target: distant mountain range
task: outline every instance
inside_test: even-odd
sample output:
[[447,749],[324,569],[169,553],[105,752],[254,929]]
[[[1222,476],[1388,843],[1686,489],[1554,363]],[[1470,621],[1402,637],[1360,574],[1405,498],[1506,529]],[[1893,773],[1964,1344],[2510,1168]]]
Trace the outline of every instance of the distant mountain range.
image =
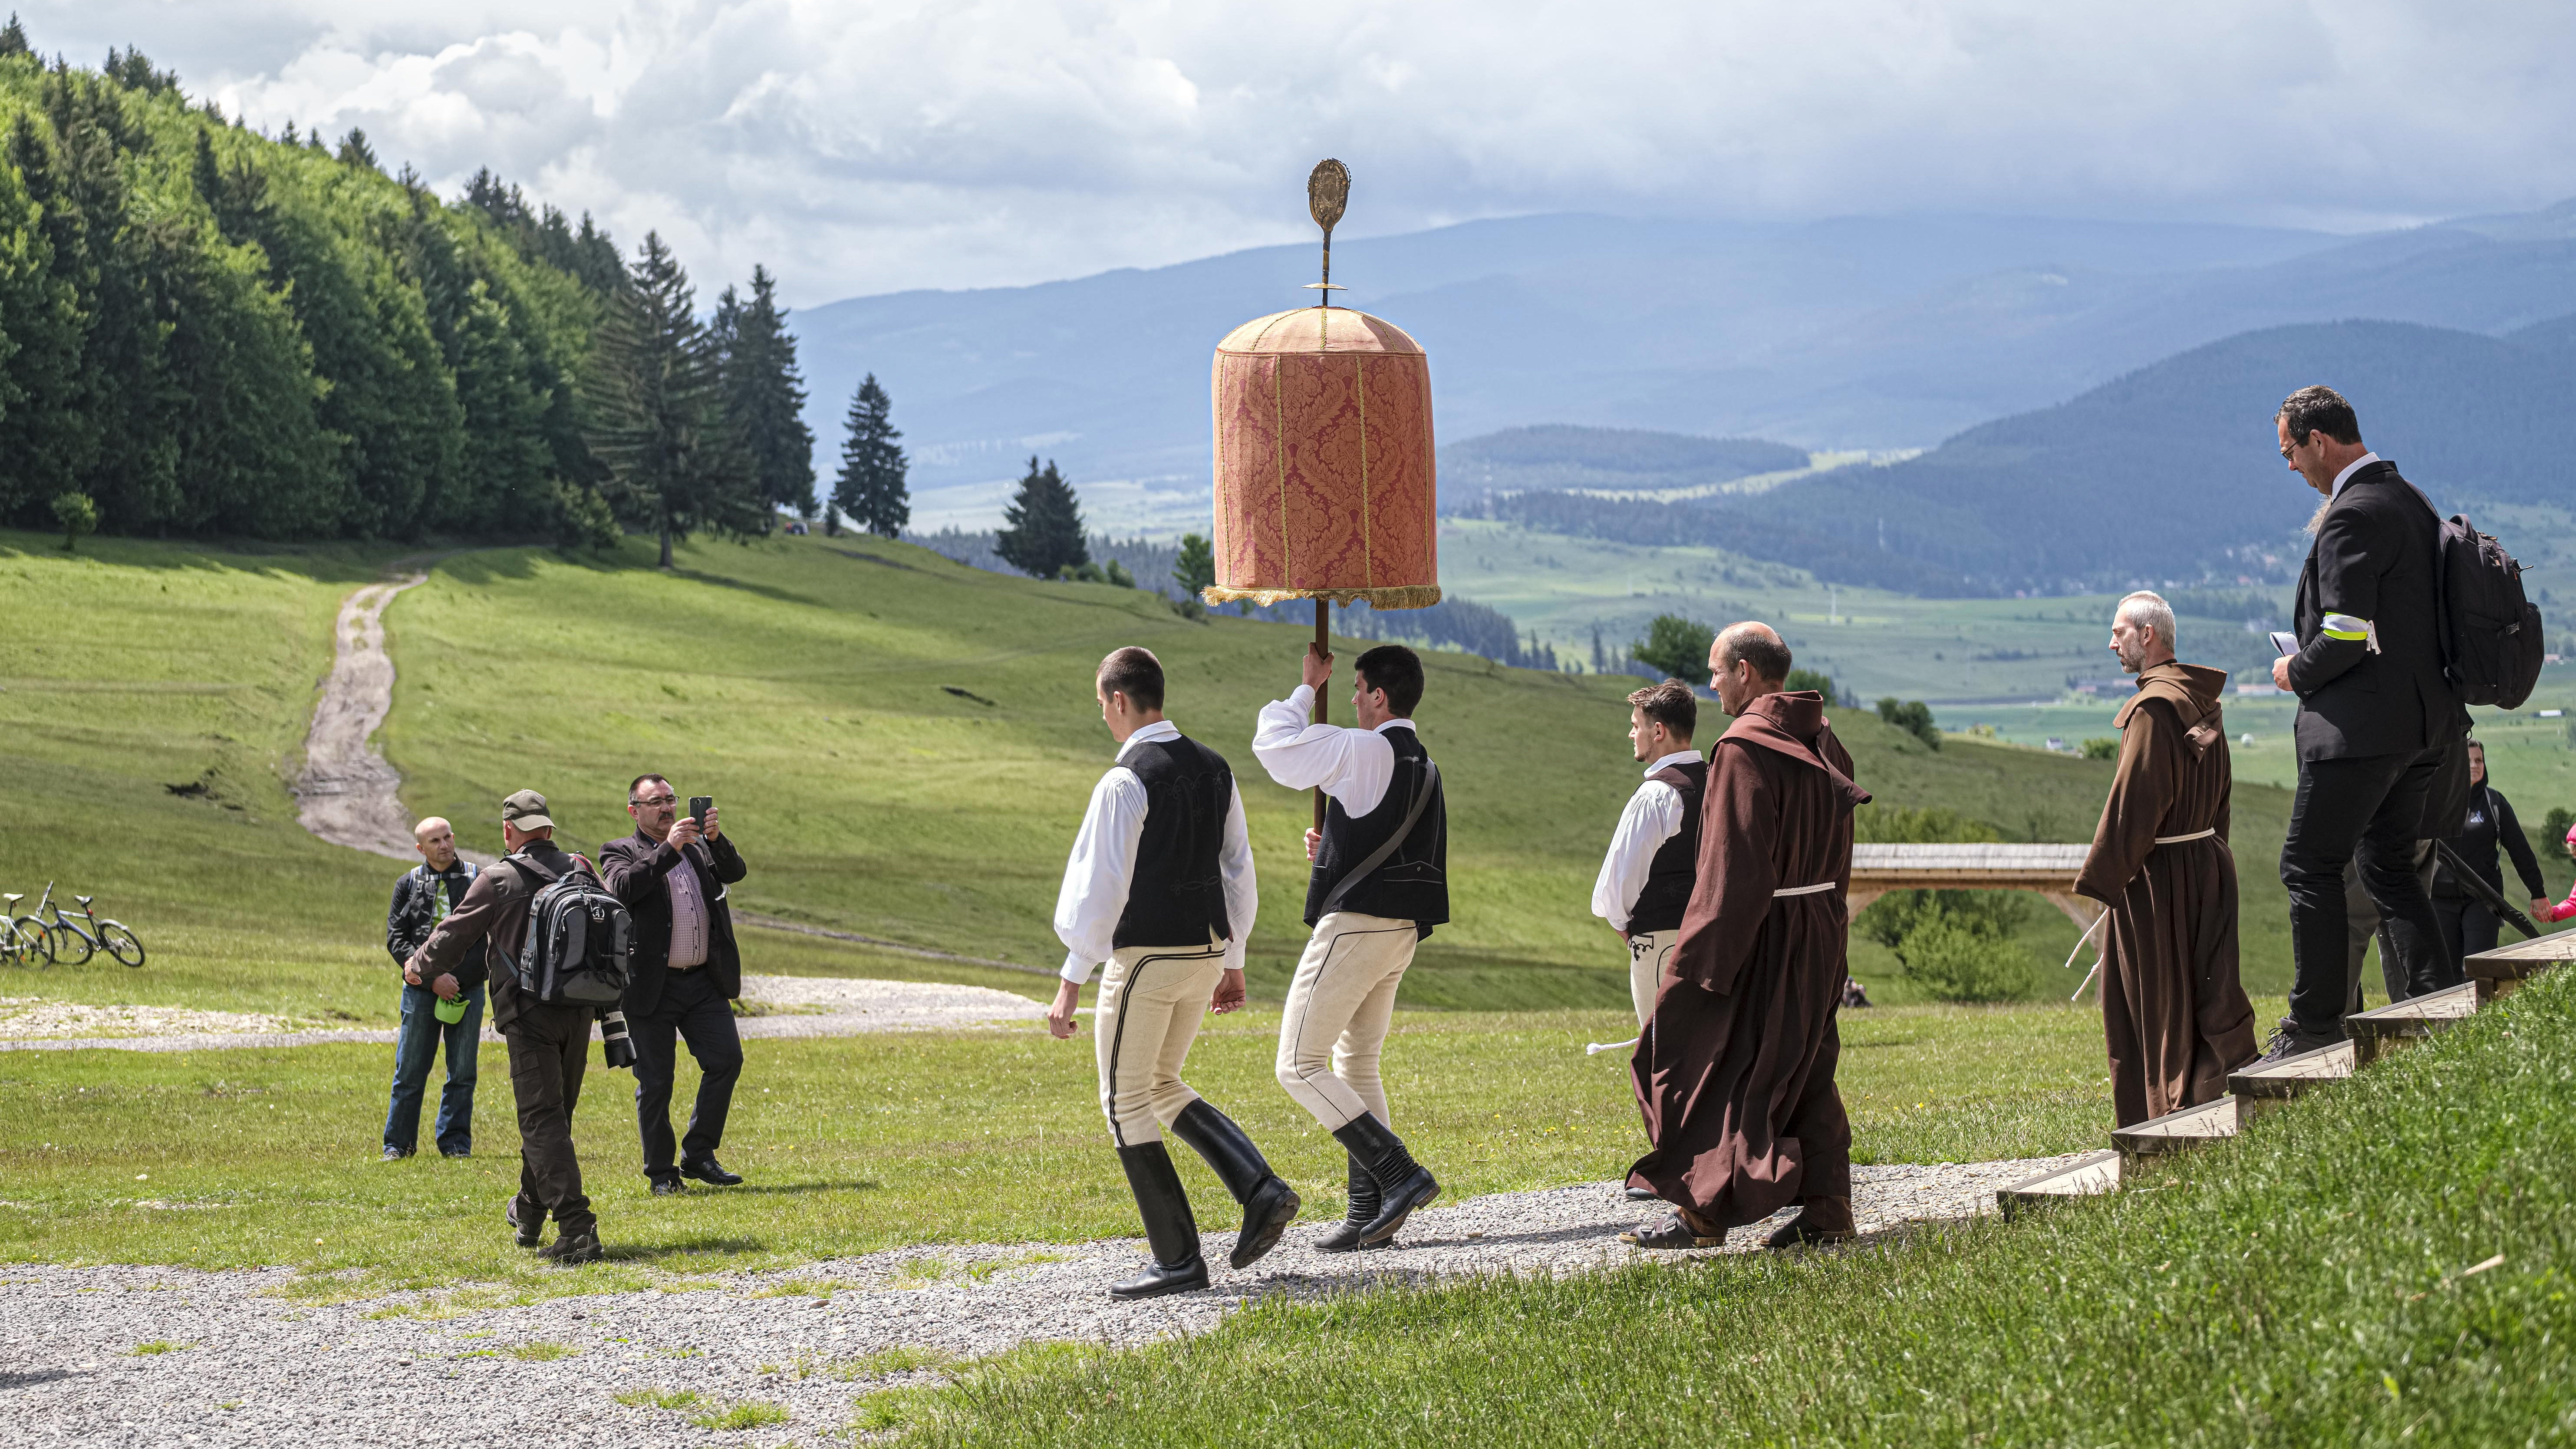
[[[1857,218],[1796,225],[1681,223],[1564,215],[1481,222],[1403,236],[1337,241],[1335,277],[1353,287],[1342,299],[1403,325],[1430,349],[1441,437],[1460,440],[1531,423],[1764,437],[1800,449],[1922,448],[1982,423],[2056,403],[2174,353],[2259,327],[2364,317],[2495,335],[2576,310],[2576,202],[2546,211],[2359,238],[2281,229],[1976,217]],[[1316,251],[1302,244],[1023,288],[888,294],[808,308],[796,315],[825,471],[836,457],[840,412],[864,372],[886,384],[915,459],[916,524],[988,527],[1030,453],[1056,458],[1081,490],[1094,527],[1170,531],[1206,521],[1209,443],[1206,380],[1212,344],[1237,322],[1308,300]]]
[[1810,569],[1823,578],[1937,595],[2073,592],[2171,580],[2280,580],[2305,554],[2298,532],[2319,499],[2277,459],[2272,413],[2290,390],[2327,381],[2353,400],[2368,444],[2394,461],[2446,512],[2483,505],[2576,501],[2569,458],[2550,441],[2564,432],[2576,393],[2576,315],[2496,336],[2402,323],[2354,322],[2263,328],[2189,350],[2056,405],[1968,428],[1933,451],[1900,463],[1819,471],[1768,490],[1675,503],[1615,501],[1570,492],[1534,492],[1459,505],[1466,510],[1554,531],[1657,544],[1712,544]]

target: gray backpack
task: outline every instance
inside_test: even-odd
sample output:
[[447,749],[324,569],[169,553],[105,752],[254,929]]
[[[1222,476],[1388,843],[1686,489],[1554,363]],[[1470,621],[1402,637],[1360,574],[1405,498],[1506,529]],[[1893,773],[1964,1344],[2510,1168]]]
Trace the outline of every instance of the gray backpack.
[[618,1003],[630,979],[631,919],[625,907],[592,873],[579,869],[558,876],[525,856],[511,856],[508,862],[542,881],[532,903],[525,939],[517,963],[516,986],[539,1003],[608,1006]]

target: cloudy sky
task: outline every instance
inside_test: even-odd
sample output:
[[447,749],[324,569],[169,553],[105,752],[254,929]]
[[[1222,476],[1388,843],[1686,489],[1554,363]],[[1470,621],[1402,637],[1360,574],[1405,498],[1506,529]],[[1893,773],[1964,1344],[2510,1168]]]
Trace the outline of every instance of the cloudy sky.
[[110,45],[133,45],[257,127],[364,128],[389,167],[407,162],[451,194],[480,165],[571,211],[591,210],[625,242],[658,228],[702,278],[738,277],[766,261],[795,305],[902,288],[1022,284],[1305,237],[1301,177],[1319,155],[1340,155],[1356,172],[1351,230],[1379,234],[1481,216],[1566,210],[1778,218],[1925,209],[2263,221],[2351,230],[2462,213],[2525,209],[2576,196],[2576,5],[2539,3],[2246,0],[1683,0],[1635,4],[1538,0],[1297,0],[1296,4],[953,0],[935,4],[672,0],[16,0],[38,50],[95,65]]

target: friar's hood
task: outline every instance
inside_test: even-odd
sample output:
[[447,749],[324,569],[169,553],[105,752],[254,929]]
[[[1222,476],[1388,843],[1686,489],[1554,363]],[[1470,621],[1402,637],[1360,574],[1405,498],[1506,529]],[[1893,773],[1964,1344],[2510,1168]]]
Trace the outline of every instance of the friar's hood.
[[1775,693],[1758,697],[1736,718],[1720,740],[1761,747],[1826,773],[1842,796],[1846,811],[1873,798],[1824,758],[1817,746],[1830,729],[1820,692],[1809,690]]
[[2125,728],[2132,714],[2148,699],[2159,699],[2172,706],[2196,758],[2224,735],[2223,710],[2219,700],[2229,676],[2226,671],[2169,660],[2149,667],[2140,673],[2135,694],[2123,706],[2114,720],[2115,728]]

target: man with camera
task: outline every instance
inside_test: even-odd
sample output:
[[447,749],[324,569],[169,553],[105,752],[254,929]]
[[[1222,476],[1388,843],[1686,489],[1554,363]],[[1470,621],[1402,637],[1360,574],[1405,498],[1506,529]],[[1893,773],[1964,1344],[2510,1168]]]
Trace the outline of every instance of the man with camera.
[[596,1222],[583,1188],[571,1133],[597,1009],[591,1006],[539,1000],[519,988],[517,968],[538,891],[577,870],[596,875],[589,862],[556,847],[546,799],[533,789],[508,795],[501,806],[505,861],[478,874],[463,896],[406,963],[406,978],[434,982],[457,975],[476,956],[488,976],[495,1024],[507,1044],[522,1141],[522,1181],[504,1216],[521,1247],[537,1247],[549,1213],[558,1224],[558,1240],[539,1254],[565,1266],[596,1261],[602,1256]]
[[[646,1175],[656,1195],[680,1194],[684,1177],[723,1187],[743,1181],[715,1160],[744,1056],[729,1002],[741,994],[741,968],[725,889],[748,874],[745,863],[723,831],[711,797],[693,797],[685,814],[673,786],[659,774],[644,774],[630,783],[628,809],[637,826],[635,835],[602,845],[604,883],[629,911],[633,924],[632,977],[622,1005],[634,1043],[637,1113]],[[675,1147],[669,1114],[678,1040],[684,1040],[702,1075],[686,1134]]]

